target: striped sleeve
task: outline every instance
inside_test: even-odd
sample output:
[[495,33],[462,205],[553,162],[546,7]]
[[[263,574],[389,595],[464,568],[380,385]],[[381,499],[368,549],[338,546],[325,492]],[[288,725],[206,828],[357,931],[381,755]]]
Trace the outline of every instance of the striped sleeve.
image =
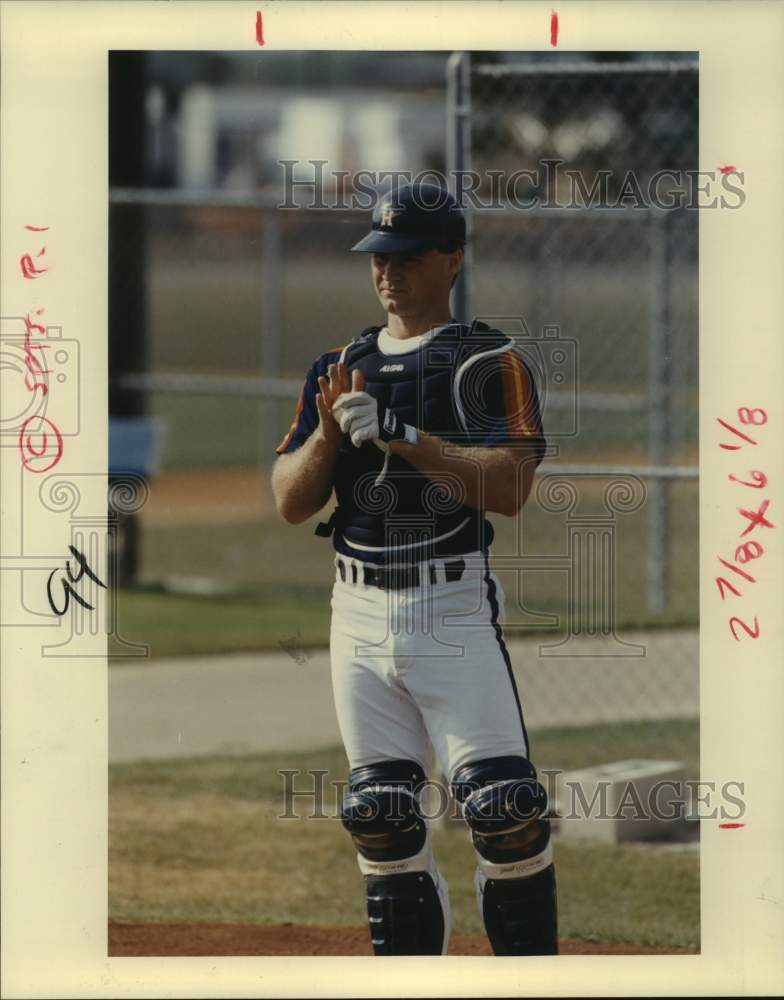
[[292,422],[285,436],[275,450],[278,455],[295,451],[302,446],[318,425],[318,412],[316,404],[316,397],[319,392],[318,377],[326,374],[329,365],[336,362],[341,356],[342,348],[338,347],[327,352],[314,362],[307,374],[297,402]]
[[488,419],[479,443],[483,446],[502,446],[526,440],[533,442],[537,450],[537,465],[542,460],[546,446],[536,385],[530,369],[519,353],[513,349],[497,354],[494,359],[494,368],[489,374],[483,394]]

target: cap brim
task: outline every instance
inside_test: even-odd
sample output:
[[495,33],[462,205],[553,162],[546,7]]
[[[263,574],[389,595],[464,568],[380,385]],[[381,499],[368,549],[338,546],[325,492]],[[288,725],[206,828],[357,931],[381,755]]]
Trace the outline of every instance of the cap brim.
[[400,253],[422,252],[432,249],[432,245],[420,237],[408,236],[404,234],[373,230],[351,248],[351,252],[368,252],[393,254]]

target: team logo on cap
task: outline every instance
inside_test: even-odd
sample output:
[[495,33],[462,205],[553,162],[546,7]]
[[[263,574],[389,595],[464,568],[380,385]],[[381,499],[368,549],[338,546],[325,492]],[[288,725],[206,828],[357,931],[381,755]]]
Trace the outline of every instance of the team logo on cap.
[[402,213],[401,211],[396,209],[390,203],[382,208],[381,221],[381,226],[387,227],[391,227],[395,218]]

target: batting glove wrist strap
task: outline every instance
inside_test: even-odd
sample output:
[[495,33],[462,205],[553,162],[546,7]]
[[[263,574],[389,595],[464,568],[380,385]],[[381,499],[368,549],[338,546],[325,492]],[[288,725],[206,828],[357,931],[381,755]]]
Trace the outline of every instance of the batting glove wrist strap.
[[379,433],[379,439],[386,443],[393,441],[404,441],[411,444],[416,444],[418,440],[418,433],[416,428],[410,425],[403,423],[397,416],[393,410],[387,408],[385,411]]

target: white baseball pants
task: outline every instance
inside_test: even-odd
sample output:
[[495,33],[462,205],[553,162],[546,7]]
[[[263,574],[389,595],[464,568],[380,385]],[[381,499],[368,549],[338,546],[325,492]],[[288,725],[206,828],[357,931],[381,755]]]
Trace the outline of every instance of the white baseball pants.
[[481,551],[460,556],[466,564],[460,580],[446,580],[444,566],[456,558],[419,563],[419,585],[410,589],[386,590],[364,583],[363,563],[343,557],[345,580],[337,573],[332,595],[331,670],[337,717],[351,769],[388,759],[413,759],[429,775],[433,749],[443,773],[449,781],[457,768],[469,762],[490,757],[529,754],[522,711],[501,629],[504,610],[504,592]]

